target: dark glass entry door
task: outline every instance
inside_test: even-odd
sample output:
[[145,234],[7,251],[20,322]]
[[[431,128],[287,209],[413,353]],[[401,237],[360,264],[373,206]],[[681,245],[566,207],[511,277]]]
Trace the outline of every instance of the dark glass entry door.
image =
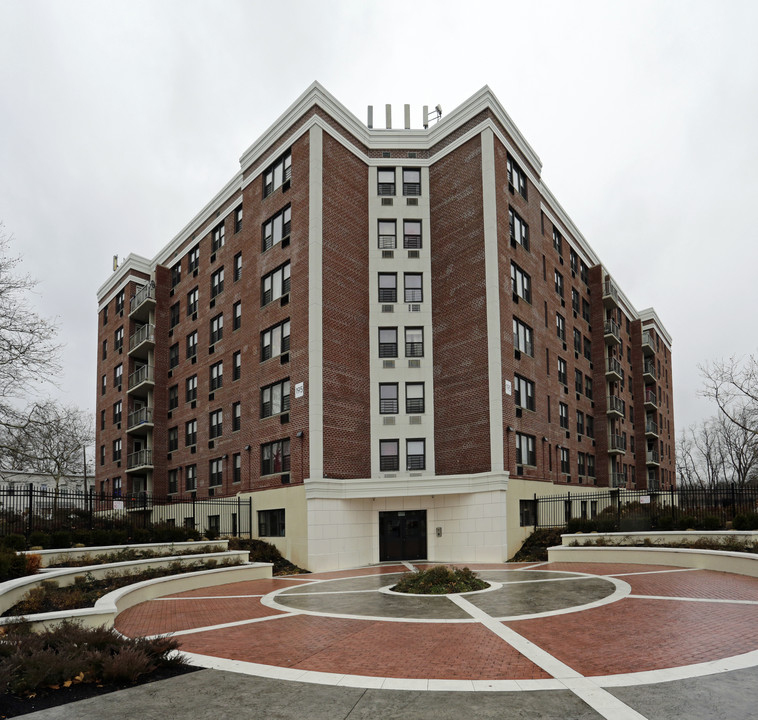
[[426,520],[426,510],[418,510],[414,511],[403,511],[379,512],[380,554],[380,561],[413,560],[426,559],[427,555]]

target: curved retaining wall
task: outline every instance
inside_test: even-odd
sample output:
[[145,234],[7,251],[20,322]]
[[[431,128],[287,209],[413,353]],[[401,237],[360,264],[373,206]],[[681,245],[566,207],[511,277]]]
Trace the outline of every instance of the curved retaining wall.
[[548,562],[609,563],[645,564],[705,569],[758,577],[758,554],[712,550],[688,549],[679,548],[582,546],[576,547],[556,546],[548,549]]
[[750,531],[701,531],[689,530],[687,531],[664,531],[658,532],[650,531],[632,532],[584,533],[562,534],[562,545],[583,544],[596,542],[600,540],[609,545],[623,545],[630,542],[640,542],[648,539],[651,543],[675,542],[695,542],[700,539],[716,541],[727,540],[735,540],[747,543],[753,543],[758,542],[758,532]]
[[[36,575],[17,578],[0,583],[0,613],[4,612],[21,600],[26,593],[33,588],[48,580],[54,580],[61,586],[71,585],[75,582],[75,578],[89,573],[96,578],[101,578],[115,570],[125,570],[129,569],[142,570],[164,567],[173,563],[189,564],[198,560],[205,560],[214,559],[218,561],[230,560],[238,560],[244,563],[249,563],[249,551],[225,551],[227,552],[179,556],[171,556],[80,567],[74,568],[64,568],[47,571]],[[4,618],[0,618],[0,623],[9,621]]]

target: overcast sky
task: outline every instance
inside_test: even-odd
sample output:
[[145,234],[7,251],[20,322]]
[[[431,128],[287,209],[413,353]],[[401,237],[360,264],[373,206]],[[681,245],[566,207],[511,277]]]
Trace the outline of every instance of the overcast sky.
[[413,127],[420,126],[422,104],[451,110],[487,83],[543,161],[543,178],[638,310],[652,305],[673,337],[675,418],[678,430],[713,413],[701,397],[698,363],[756,351],[758,148],[758,2],[715,2],[526,2],[298,1],[80,1],[0,0],[0,217],[26,270],[39,281],[35,302],[41,314],[57,318],[65,348],[65,374],[55,395],[94,413],[96,394],[96,289],[109,277],[113,256],[133,252],[152,258],[237,171],[241,154],[315,79],[364,122],[368,105],[394,104],[394,118],[402,118],[402,103],[411,103]]

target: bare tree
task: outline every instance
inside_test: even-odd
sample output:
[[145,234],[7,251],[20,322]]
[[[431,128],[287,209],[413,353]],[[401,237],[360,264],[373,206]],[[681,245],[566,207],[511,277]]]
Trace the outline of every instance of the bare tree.
[[727,479],[726,457],[722,438],[719,431],[719,424],[717,419],[713,418],[698,425],[693,425],[683,431],[678,446],[677,468],[679,473],[680,485],[687,487],[714,487]]
[[720,411],[730,421],[746,432],[758,436],[758,359],[752,355],[743,360],[732,357],[724,361],[719,361],[700,367],[705,381],[705,387],[701,394],[715,401]]
[[752,421],[743,411],[736,416],[739,422],[732,422],[725,414],[720,414],[716,420],[716,431],[720,438],[720,442],[725,462],[725,469],[729,480],[740,486],[746,485],[758,468],[758,436],[749,428],[753,425]]
[[19,273],[20,258],[10,256],[11,239],[6,232],[4,226],[0,222],[0,426],[21,426],[28,422],[33,404],[25,411],[21,409],[32,398],[38,397],[40,387],[56,376],[61,369],[58,362],[59,348],[55,341],[56,328],[54,323],[39,316],[32,308],[29,298],[35,287],[35,282],[28,276]]
[[2,465],[8,465],[7,469],[32,471],[50,477],[54,485],[56,502],[58,497],[62,477],[82,473],[86,461],[85,448],[93,442],[94,430],[90,415],[74,407],[62,406],[52,400],[35,405],[23,426],[5,427],[2,433],[5,452],[2,457]]

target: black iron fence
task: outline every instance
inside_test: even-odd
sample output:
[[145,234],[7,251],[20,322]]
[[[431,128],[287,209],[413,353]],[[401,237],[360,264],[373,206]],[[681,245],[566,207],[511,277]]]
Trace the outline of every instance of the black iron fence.
[[96,530],[123,530],[130,534],[137,529],[152,530],[158,526],[182,528],[208,535],[223,535],[252,537],[253,519],[252,499],[235,497],[227,498],[196,498],[178,499],[172,496],[159,497],[144,493],[110,495],[96,492],[92,489],[88,492],[66,492],[40,488],[30,485],[26,487],[0,488],[0,537],[14,533],[28,537],[36,531],[49,533],[63,531],[71,533]]
[[536,528],[564,527],[571,524],[601,531],[630,531],[688,529],[719,529],[734,521],[735,517],[758,513],[758,487],[729,485],[712,488],[687,488],[654,492],[645,490],[610,489],[584,493],[579,492],[550,496],[534,496],[533,500],[521,500],[521,526],[532,525]]

